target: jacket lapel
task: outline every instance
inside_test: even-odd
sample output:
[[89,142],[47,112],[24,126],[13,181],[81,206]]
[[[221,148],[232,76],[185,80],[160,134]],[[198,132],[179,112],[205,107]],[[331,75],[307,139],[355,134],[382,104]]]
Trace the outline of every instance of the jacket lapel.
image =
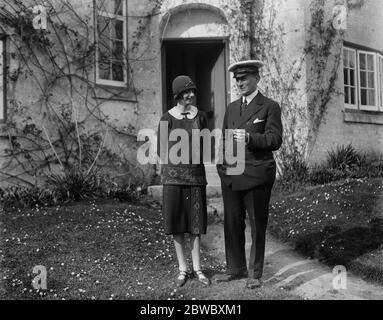
[[253,116],[261,110],[263,109],[264,103],[264,96],[259,92],[256,96],[246,108],[244,113],[240,117],[240,110],[239,110],[241,103],[241,99],[239,100],[238,113],[237,111],[238,117],[238,118],[236,122],[235,123],[235,128],[239,128],[245,123]]
[[230,117],[231,123],[231,127],[229,124],[229,128],[237,128],[238,123],[239,123],[241,118],[240,115],[240,109],[242,101],[242,98],[234,102],[234,107],[233,105],[232,111]]

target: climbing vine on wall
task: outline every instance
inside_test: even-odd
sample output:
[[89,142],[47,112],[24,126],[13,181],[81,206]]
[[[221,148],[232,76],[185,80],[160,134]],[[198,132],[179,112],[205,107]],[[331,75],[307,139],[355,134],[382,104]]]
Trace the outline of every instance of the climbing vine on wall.
[[[11,55],[20,61],[20,79],[29,80],[35,90],[39,92],[39,98],[27,105],[15,95],[10,95],[8,120],[16,125],[9,130],[10,147],[7,151],[5,168],[0,173],[8,178],[21,179],[25,173],[33,177],[41,175],[45,169],[54,170],[56,166],[90,165],[92,156],[102,158],[99,151],[106,138],[107,132],[125,136],[134,146],[135,138],[135,128],[116,125],[103,110],[99,101],[92,98],[97,95],[93,76],[95,51],[94,30],[92,26],[93,14],[93,1],[89,1],[87,14],[79,13],[70,0],[45,0],[49,26],[48,31],[32,29],[32,16],[31,8],[40,1],[34,0],[28,2],[17,0],[4,0],[5,5],[0,8],[0,24],[9,30],[9,39],[13,49]],[[324,118],[331,97],[338,93],[335,85],[341,56],[342,33],[333,29],[331,17],[326,18],[325,0],[312,0],[310,6],[310,24],[306,32],[308,36],[301,53],[291,60],[284,60],[286,35],[300,30],[286,30],[278,17],[281,0],[267,1],[238,0],[234,2],[222,2],[222,8],[230,24],[232,48],[231,60],[239,60],[244,56],[265,61],[266,65],[263,71],[263,78],[260,89],[281,104],[284,124],[284,143],[278,155],[280,167],[291,167],[291,163],[302,163],[314,144],[319,127]],[[125,52],[125,62],[130,74],[129,89],[136,99],[139,108],[141,90],[134,81],[134,76],[130,63],[142,60],[149,50],[151,25],[161,13],[164,0],[147,1],[146,12],[130,18],[136,20],[135,29],[129,29],[131,57]],[[346,0],[349,11],[360,9],[366,0]],[[10,93],[17,91],[17,80],[10,83]],[[116,94],[113,90],[106,90],[107,99],[113,99]],[[102,155],[119,157],[102,147]],[[30,113],[31,109],[38,109],[38,117]],[[16,175],[9,173],[15,168],[19,168]],[[306,77],[306,65],[311,66]]]
[[[102,109],[102,100],[94,99],[101,89],[103,93],[103,99],[112,99],[120,93],[108,88],[99,89],[95,83],[94,72],[96,45],[93,24],[93,1],[88,1],[77,4],[73,1],[65,0],[52,0],[43,2],[47,13],[48,25],[47,30],[40,30],[33,27],[34,15],[31,10],[41,1],[4,0],[4,5],[0,6],[0,25],[7,31],[11,60],[19,65],[9,84],[8,111],[8,135],[9,145],[1,162],[4,164],[0,173],[2,179],[12,183],[34,184],[48,171],[67,170],[75,167],[85,171],[94,166],[95,159],[100,167],[117,168],[141,179],[145,176],[144,172],[134,164],[119,145],[111,149],[106,147],[106,140],[110,140],[111,135],[126,139],[134,150],[136,142],[135,126],[116,124]],[[162,1],[154,1],[152,7],[144,14],[142,19],[155,15]],[[127,90],[137,99],[139,90],[130,76]],[[142,39],[145,27],[138,24],[137,31],[132,30],[133,39]],[[129,55],[124,51],[125,67],[131,72]],[[21,86],[25,86],[25,93],[21,93]],[[96,1],[102,5],[104,1]],[[29,101],[27,95],[33,97]]]
[[[251,44],[245,55],[253,59],[259,59],[266,62],[263,72],[263,79],[260,86],[262,91],[280,103],[282,110],[282,117],[284,125],[284,142],[277,156],[280,171],[299,168],[305,165],[305,161],[314,146],[320,125],[324,121],[326,112],[331,98],[338,94],[342,94],[336,86],[336,82],[342,56],[342,47],[344,32],[333,28],[333,17],[326,12],[326,0],[312,0],[309,7],[310,15],[310,22],[306,33],[308,38],[302,45],[302,52],[289,60],[284,59],[286,47],[285,38],[291,33],[303,31],[298,29],[286,30],[282,22],[278,21],[279,9],[283,0],[277,0],[269,2],[240,0],[240,4],[243,16],[243,20],[247,21],[247,30],[242,38]],[[361,9],[366,1],[345,1],[349,10]]]

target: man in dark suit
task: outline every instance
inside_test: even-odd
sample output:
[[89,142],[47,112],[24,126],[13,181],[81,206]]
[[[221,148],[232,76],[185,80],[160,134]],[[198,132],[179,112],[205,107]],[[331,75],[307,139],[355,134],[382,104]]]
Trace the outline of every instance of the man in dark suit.
[[[261,280],[264,262],[266,230],[269,212],[269,204],[272,187],[274,183],[276,174],[276,165],[273,155],[273,151],[278,150],[282,142],[282,127],[280,106],[274,101],[264,96],[258,91],[257,86],[260,80],[259,68],[263,66],[263,62],[256,60],[247,60],[232,64],[229,69],[234,75],[241,98],[229,104],[225,114],[223,128],[223,136],[226,129],[232,129],[234,144],[245,143],[245,149],[244,159],[245,164],[243,173],[239,175],[232,175],[228,174],[229,165],[224,162],[216,166],[221,179],[222,193],[224,204],[224,225],[225,245],[227,268],[226,273],[216,277],[217,282],[228,281],[247,277],[246,287],[252,289],[261,286]],[[247,211],[251,227],[252,242],[248,270],[246,265],[245,242],[245,222],[246,212]]]

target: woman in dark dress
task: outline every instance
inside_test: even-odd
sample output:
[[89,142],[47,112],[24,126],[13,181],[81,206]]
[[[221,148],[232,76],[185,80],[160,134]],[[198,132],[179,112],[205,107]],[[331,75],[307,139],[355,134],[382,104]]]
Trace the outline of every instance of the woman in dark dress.
[[[161,181],[163,185],[163,212],[165,223],[165,233],[173,236],[175,248],[179,265],[179,274],[177,278],[177,285],[182,287],[190,276],[185,257],[185,234],[189,234],[193,266],[193,275],[201,282],[206,285],[210,284],[209,280],[201,270],[200,255],[200,234],[206,234],[207,224],[206,189],[206,178],[204,165],[202,160],[203,156],[203,148],[202,139],[199,140],[198,151],[192,144],[192,129],[203,129],[207,127],[206,115],[193,106],[196,92],[196,87],[190,78],[186,76],[180,76],[174,79],[172,88],[177,105],[164,114],[161,119],[158,131],[158,149],[161,165]],[[199,161],[192,161],[193,157],[199,151]],[[172,137],[172,133],[178,137],[176,142]],[[179,132],[183,133],[178,136]]]

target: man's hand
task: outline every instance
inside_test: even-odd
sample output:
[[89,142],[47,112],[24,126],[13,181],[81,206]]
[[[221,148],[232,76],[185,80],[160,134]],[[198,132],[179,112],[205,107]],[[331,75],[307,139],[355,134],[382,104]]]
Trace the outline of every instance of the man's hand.
[[248,143],[248,140],[247,135],[245,129],[235,129],[234,128],[233,133],[234,140],[238,142],[239,143]]

